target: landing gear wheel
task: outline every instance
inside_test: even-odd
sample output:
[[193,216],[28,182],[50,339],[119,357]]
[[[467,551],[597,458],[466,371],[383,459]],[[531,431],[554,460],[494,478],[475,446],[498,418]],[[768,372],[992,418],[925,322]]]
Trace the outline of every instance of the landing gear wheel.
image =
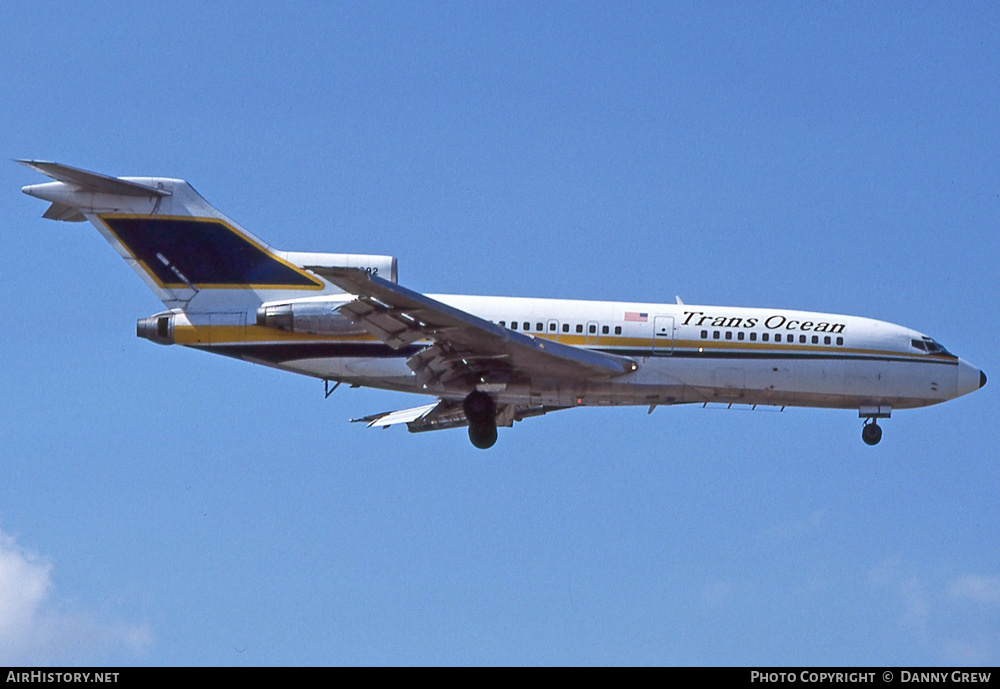
[[479,424],[470,424],[468,430],[471,443],[478,449],[488,449],[495,444],[498,436],[497,432],[497,428],[494,422],[487,422]]
[[469,437],[472,444],[479,449],[487,449],[493,446],[497,439],[497,430],[495,417],[496,413],[496,407],[492,398],[486,393],[479,391],[472,391],[463,402],[463,410],[469,422]]
[[880,442],[882,435],[882,429],[873,419],[869,419],[864,425],[862,431],[862,438],[865,443],[870,446],[874,446]]
[[494,420],[496,409],[494,401],[487,393],[479,391],[473,391],[467,396],[463,402],[463,410],[467,418],[471,424]]

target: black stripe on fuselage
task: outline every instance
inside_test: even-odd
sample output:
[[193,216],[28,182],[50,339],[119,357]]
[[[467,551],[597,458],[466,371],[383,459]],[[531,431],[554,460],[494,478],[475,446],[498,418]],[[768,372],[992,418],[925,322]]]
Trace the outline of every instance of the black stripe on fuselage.
[[424,346],[410,345],[395,350],[384,343],[310,343],[262,343],[203,345],[190,345],[197,349],[237,358],[251,358],[276,364],[299,360],[329,358],[407,358],[423,350]]
[[890,361],[958,365],[958,358],[946,359],[917,357],[901,355],[842,352],[811,352],[779,351],[757,352],[708,350],[701,352],[694,350],[675,350],[669,353],[659,350],[654,352],[648,349],[636,350],[602,349],[597,351],[626,356],[653,356],[657,358],[734,359],[767,360],[781,359],[796,360],[859,360]]
[[[418,345],[409,345],[396,350],[383,343],[376,342],[360,343],[304,342],[300,343],[259,343],[204,345],[188,345],[201,350],[238,358],[250,358],[276,364],[305,359],[336,358],[408,358],[426,347]],[[593,351],[628,357],[654,357],[660,359],[682,358],[686,359],[759,360],[772,360],[883,361],[958,365],[958,359],[918,358],[885,354],[870,354],[839,352],[810,352],[778,351],[756,352],[708,350],[675,350],[670,353],[654,353],[650,348],[634,349],[609,349],[597,348]]]

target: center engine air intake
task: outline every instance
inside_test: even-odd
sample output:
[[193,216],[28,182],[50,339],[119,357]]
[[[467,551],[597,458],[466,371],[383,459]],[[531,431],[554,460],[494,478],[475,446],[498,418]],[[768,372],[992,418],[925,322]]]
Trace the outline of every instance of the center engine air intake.
[[146,318],[138,319],[137,324],[137,337],[149,340],[155,343],[165,345],[174,344],[173,319],[175,314],[169,313],[162,313]]

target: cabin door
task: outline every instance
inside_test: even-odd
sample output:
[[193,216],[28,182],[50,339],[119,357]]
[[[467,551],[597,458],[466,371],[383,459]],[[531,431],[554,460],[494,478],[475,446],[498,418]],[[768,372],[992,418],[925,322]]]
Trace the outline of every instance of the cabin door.
[[652,348],[654,355],[668,355],[672,354],[674,346],[674,317],[670,316],[654,316],[654,328]]

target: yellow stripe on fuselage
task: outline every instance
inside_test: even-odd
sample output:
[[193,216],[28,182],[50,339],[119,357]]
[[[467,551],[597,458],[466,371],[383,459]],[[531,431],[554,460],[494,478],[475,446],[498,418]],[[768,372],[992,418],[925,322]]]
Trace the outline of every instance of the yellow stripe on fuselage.
[[[377,343],[381,341],[369,333],[331,336],[296,333],[255,325],[181,325],[174,328],[174,342],[183,345],[225,345],[308,342],[349,343]],[[953,362],[949,356],[875,349],[853,348],[833,345],[785,344],[746,342],[725,342],[694,340],[674,340],[673,349],[687,352],[740,351],[757,354],[820,353],[872,356],[888,356],[923,361],[931,360],[945,362]],[[588,340],[586,335],[563,335],[559,338],[540,333],[536,337],[578,347],[609,349],[645,349],[652,355],[654,351],[651,338],[641,338],[614,336],[601,336],[596,343]],[[655,350],[669,357],[670,347],[664,346]],[[430,340],[420,340],[413,344],[430,344]]]
[[335,336],[302,334],[254,325],[241,326],[237,325],[181,325],[174,327],[174,343],[184,345],[220,344],[218,345],[305,342],[343,342],[347,343],[362,342],[379,342],[374,336],[366,333]]

